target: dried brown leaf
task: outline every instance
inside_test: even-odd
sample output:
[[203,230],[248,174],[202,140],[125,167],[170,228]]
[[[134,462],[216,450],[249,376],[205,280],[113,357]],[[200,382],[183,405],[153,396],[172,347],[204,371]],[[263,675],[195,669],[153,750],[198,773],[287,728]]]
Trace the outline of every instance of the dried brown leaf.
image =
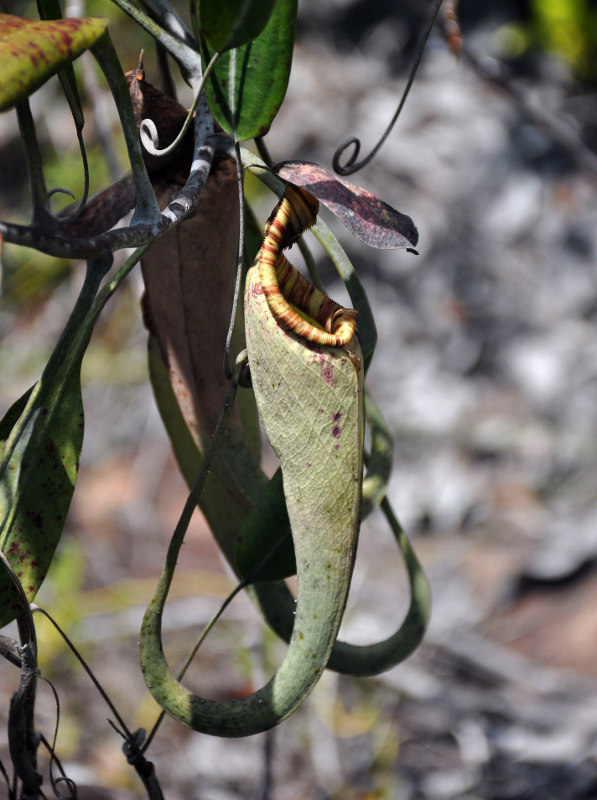
[[[210,175],[195,215],[155,242],[141,261],[146,290],[145,305],[147,326],[158,339],[164,360],[169,370],[173,389],[188,426],[199,447],[203,437],[213,432],[226,393],[228,382],[223,372],[223,356],[233,297],[237,256],[239,216],[235,166],[231,160],[221,160]],[[167,204],[169,192],[162,189],[157,197],[161,206]]]
[[331,173],[314,163],[302,161],[287,161],[274,168],[278,175],[285,180],[306,190],[332,211],[355,236],[370,246],[380,249],[414,248],[418,240],[418,232],[411,218],[378,199],[374,194]]

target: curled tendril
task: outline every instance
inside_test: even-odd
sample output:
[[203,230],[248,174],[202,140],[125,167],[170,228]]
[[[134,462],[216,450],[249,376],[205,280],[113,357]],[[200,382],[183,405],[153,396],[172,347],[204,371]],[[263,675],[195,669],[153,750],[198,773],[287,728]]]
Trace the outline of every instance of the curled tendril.
[[69,196],[74,200],[75,196],[72,191],[66,188],[62,187],[56,187],[47,192],[47,196],[49,200],[53,195],[58,194],[65,194]]
[[[352,136],[347,139],[338,146],[333,157],[333,168],[338,174],[345,175],[351,174],[362,166],[362,164],[358,165],[356,169],[352,169],[359,155],[361,147],[361,143],[358,137]],[[349,156],[344,166],[340,162],[341,157],[349,147],[354,147],[353,151]],[[373,157],[370,154],[369,158]]]
[[140,126],[140,135],[141,141],[144,147],[150,154],[155,155],[163,154],[163,151],[160,152],[157,148],[159,147],[159,137],[157,128],[152,119],[143,119]]
[[[74,780],[66,776],[60,776],[53,781],[52,786],[54,793],[59,800],[77,800],[78,794],[78,790],[77,785]],[[60,787],[65,783],[68,793],[64,793]]]
[[[417,51],[408,79],[397,109],[388,126],[369,154],[359,161],[357,159],[360,151],[361,143],[358,137],[350,137],[338,146],[333,157],[333,168],[339,174],[345,176],[353,174],[368,164],[375,156],[390,134],[404,106],[413,84],[425,50],[430,34],[438,15],[443,0],[436,0],[434,9]],[[340,163],[341,157],[351,145],[354,149],[345,164]]]
[[167,155],[175,150],[181,142],[186,134],[193,120],[196,108],[205,86],[207,80],[221,53],[215,53],[209,63],[202,77],[200,84],[181,130],[172,143],[162,149],[158,149],[159,144],[159,140],[157,128],[153,120],[145,119],[141,122],[140,129],[140,137],[144,148],[153,156],[159,157]]

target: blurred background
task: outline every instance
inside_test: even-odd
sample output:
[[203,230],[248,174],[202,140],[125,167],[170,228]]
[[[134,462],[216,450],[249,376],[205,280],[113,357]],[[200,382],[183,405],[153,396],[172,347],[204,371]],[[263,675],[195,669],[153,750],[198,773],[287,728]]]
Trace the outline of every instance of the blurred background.
[[[369,292],[380,332],[368,386],[395,434],[395,467],[389,495],[430,577],[434,608],[427,640],[408,662],[375,679],[358,680],[327,674],[301,709],[275,732],[230,742],[199,735],[167,720],[149,751],[168,800],[379,798],[398,800],[595,800],[597,796],[597,416],[597,271],[597,3],[586,0],[460,1],[464,51],[456,58],[438,31],[432,35],[415,85],[398,124],[374,161],[351,179],[413,218],[419,229],[419,255],[368,250],[329,218]],[[143,286],[138,270],[106,310],[83,364],[86,435],[79,478],[65,537],[38,602],[48,608],[81,649],[130,727],[150,727],[157,712],[138,671],[138,629],[186,494],[150,392],[140,302]],[[267,139],[274,160],[309,159],[330,170],[334,149],[350,135],[362,138],[362,155],[372,148],[396,109],[430,5],[412,0],[300,0],[297,43],[288,95]],[[68,316],[82,278],[82,266],[4,245],[0,321],[0,415],[38,376]],[[58,753],[72,779],[142,796],[141,788],[121,752],[121,742],[105,721],[110,714],[57,635],[40,619],[40,668],[55,684],[62,700]],[[285,652],[245,598],[238,598],[199,653],[188,684],[218,698],[240,694],[264,681]],[[342,638],[363,644],[394,631],[409,604],[404,570],[382,517],[365,522]],[[166,643],[172,664],[180,661],[234,584],[198,512],[188,538],[166,620]],[[90,58],[76,62],[90,109],[85,131],[94,191],[104,187],[127,171],[111,97]],[[83,181],[73,124],[54,80],[30,100],[45,154],[48,186],[65,186],[80,196]],[[27,222],[28,184],[13,112],[0,116],[0,219]],[[135,67],[143,46],[148,81],[159,84],[151,42],[112,4],[91,0],[71,7],[75,14],[110,15],[112,37],[125,70]],[[39,686],[38,725],[51,739],[56,713],[51,692]],[[19,677],[8,663],[0,671],[0,722]],[[333,297],[343,301],[343,289],[322,257],[319,265]],[[263,221],[276,202],[249,186]],[[35,4],[2,2],[3,11],[36,17]],[[5,724],[1,724],[0,757],[7,758]],[[190,103],[188,89],[181,87],[181,102]]]

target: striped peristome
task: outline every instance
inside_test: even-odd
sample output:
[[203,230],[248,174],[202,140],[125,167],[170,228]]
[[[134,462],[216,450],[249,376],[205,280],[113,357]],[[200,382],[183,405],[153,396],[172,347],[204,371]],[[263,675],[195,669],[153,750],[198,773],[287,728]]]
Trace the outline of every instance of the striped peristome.
[[[258,258],[260,281],[271,312],[278,321],[297,335],[314,343],[327,346],[344,346],[351,340],[355,332],[358,315],[357,311],[344,308],[316,288],[291,265],[282,253],[283,249],[290,246],[302,232],[315,224],[319,203],[315,198],[303,190],[287,184],[285,193],[265,226],[265,236]],[[293,305],[321,325],[323,329],[305,319],[293,309]]]

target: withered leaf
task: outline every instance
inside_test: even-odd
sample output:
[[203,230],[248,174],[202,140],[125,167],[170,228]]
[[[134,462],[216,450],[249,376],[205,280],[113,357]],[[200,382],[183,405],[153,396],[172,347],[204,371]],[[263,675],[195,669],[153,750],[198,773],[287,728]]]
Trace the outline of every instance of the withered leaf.
[[[89,199],[84,209],[74,220],[63,223],[61,227],[61,233],[69,237],[76,237],[95,236],[109,230],[135,206],[136,196],[132,175],[126,176]],[[67,216],[77,207],[78,202],[64,209],[59,216]]]
[[[138,129],[144,119],[152,120],[157,128],[160,149],[164,148],[175,139],[182,127],[187,115],[186,109],[179,103],[146,81],[142,59],[137,68],[124,74],[128,85],[136,124]],[[144,150],[144,160],[150,177],[161,177],[183,186],[189,171],[193,154],[193,129],[191,125],[181,142],[173,152],[160,157],[154,156]]]
[[[139,128],[143,119],[151,119],[156,125],[160,142],[160,147],[164,147],[174,139],[183,125],[187,112],[183,106],[146,81],[142,60],[140,60],[138,67],[124,74],[128,84],[137,128]],[[94,236],[110,229],[135,206],[136,196],[132,176],[128,175],[90,198],[83,212],[73,221],[64,223],[61,234],[71,237]],[[172,153],[159,158],[143,150],[146,167],[156,194],[167,192],[172,185],[183,186],[188,176],[193,155],[193,130],[191,126],[180,145]],[[61,211],[61,216],[67,216],[75,208],[75,204]]]
[[[172,385],[185,419],[197,443],[213,432],[227,390],[228,382],[223,372],[223,355],[233,297],[237,256],[239,216],[235,166],[231,160],[227,159],[220,162],[210,175],[194,217],[182,223],[155,242],[142,260],[141,265],[146,290],[145,303],[146,325],[159,341],[163,358],[170,371]],[[167,204],[170,192],[174,187],[160,189],[158,198],[161,208]]]
[[[236,274],[239,226],[238,194],[234,161],[226,157],[216,163],[208,180],[194,217],[186,220],[154,243],[141,262],[146,291],[144,306],[146,325],[157,339],[179,407],[198,449],[202,452],[213,433],[227,392],[228,382],[223,370],[224,350],[232,307]],[[223,479],[228,489],[237,491],[241,500],[251,496],[250,487],[257,480],[254,492],[261,491],[263,480],[243,426],[239,410],[235,406],[214,464],[214,472]],[[161,206],[168,202],[168,192],[162,191],[158,197]]]
[[414,249],[418,240],[418,231],[412,219],[379,199],[372,193],[345,180],[331,173],[314,163],[299,160],[280,163],[273,169],[279,176],[290,183],[303,188],[315,197],[334,213],[347,228],[359,239],[369,246],[379,249],[396,249],[401,248]]

